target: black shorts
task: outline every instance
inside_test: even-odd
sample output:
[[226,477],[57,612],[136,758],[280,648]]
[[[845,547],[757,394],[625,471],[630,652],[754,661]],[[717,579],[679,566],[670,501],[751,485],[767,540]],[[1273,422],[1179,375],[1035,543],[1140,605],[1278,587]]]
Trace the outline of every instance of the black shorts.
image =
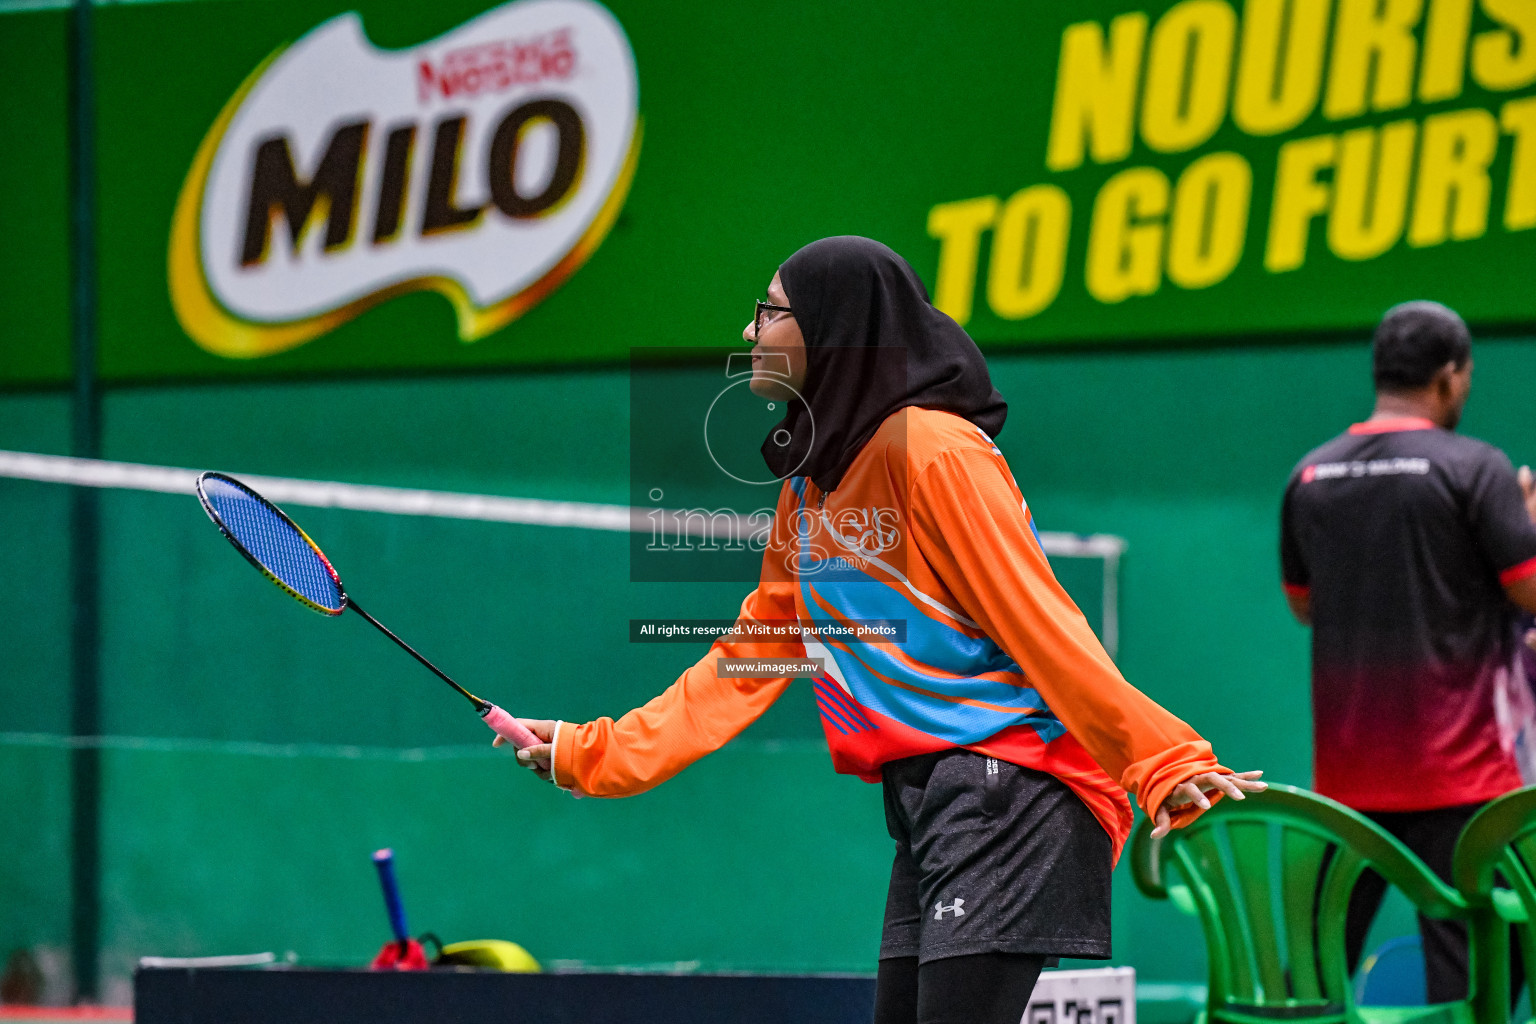
[[918,956],[920,962],[984,952],[1001,952],[1100,959],[1110,957],[1111,839],[1093,814],[1063,782],[1051,775],[959,749],[888,762],[882,770],[887,827],[896,845],[879,958]]

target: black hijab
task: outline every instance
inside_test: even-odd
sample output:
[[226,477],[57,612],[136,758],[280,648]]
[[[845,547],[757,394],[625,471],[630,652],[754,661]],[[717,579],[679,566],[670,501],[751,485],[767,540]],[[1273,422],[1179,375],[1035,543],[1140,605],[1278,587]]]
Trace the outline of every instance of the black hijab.
[[780,279],[806,344],[806,375],[801,397],[789,401],[787,414],[761,446],[763,457],[776,476],[807,475],[825,492],[835,489],[855,457],[885,419],[902,407],[917,406],[956,413],[995,437],[1006,421],[1007,405],[993,386],[983,355],[961,326],[931,305],[924,285],[905,260],[883,244],[858,236],[836,236],[811,243],[792,255],[779,269]]

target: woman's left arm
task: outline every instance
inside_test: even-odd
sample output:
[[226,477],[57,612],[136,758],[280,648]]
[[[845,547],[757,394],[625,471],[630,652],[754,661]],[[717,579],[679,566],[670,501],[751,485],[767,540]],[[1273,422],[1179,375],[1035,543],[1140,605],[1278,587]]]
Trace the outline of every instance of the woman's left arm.
[[923,468],[913,483],[910,508],[912,540],[965,611],[1017,664],[1067,730],[1122,787],[1133,794],[1162,831],[1185,824],[1211,805],[1206,792],[1242,798],[1242,791],[1263,789],[1254,772],[1235,775],[1218,763],[1209,744],[1185,723],[1125,681],[1083,616],[1055,578],[1001,457],[980,449],[950,449]]

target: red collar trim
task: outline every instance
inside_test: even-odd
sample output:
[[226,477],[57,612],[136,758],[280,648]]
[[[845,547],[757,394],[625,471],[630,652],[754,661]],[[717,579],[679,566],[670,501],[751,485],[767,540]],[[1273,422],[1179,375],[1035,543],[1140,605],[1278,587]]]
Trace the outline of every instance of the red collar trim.
[[1437,429],[1437,425],[1429,419],[1420,417],[1401,417],[1397,418],[1368,421],[1350,425],[1348,432],[1353,435],[1362,435],[1430,429]]

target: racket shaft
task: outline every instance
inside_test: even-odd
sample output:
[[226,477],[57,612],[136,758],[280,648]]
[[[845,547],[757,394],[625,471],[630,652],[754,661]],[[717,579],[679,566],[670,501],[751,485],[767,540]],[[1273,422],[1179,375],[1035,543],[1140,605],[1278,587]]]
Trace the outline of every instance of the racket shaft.
[[[418,661],[474,704],[480,715],[495,732],[520,750],[544,742],[502,709],[470,693],[349,598],[348,606],[396,643]],[[536,762],[544,771],[550,768],[548,760],[540,759]]]
[[430,661],[359,606],[349,596],[346,606],[357,613],[419,662],[471,702],[484,714],[484,706],[488,704],[466,690]]
[[[492,703],[480,714],[490,728],[518,749],[524,749],[544,742],[507,712]],[[540,759],[536,762],[543,770],[548,770],[550,765],[548,760]]]
[[392,850],[384,849],[374,853],[374,860],[379,876],[390,924],[396,939],[402,944],[406,942],[409,936],[404,909],[393,869]]

